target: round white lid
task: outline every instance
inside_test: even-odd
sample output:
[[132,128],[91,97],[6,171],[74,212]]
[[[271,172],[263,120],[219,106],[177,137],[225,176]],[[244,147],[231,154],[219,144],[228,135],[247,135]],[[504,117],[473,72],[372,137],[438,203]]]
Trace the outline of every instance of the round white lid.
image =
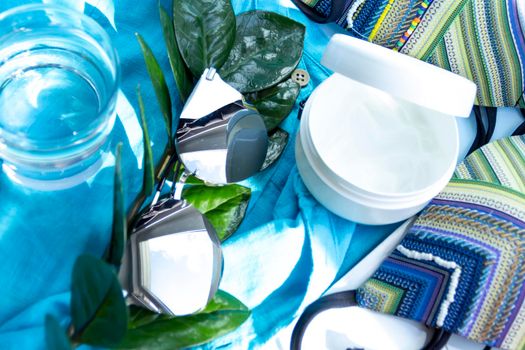
[[458,75],[417,59],[363,40],[340,34],[335,34],[330,41],[325,51],[321,62],[325,67],[359,82],[381,90],[391,95],[421,106],[430,109],[452,116],[465,117],[470,116],[476,93],[476,85],[469,80]]

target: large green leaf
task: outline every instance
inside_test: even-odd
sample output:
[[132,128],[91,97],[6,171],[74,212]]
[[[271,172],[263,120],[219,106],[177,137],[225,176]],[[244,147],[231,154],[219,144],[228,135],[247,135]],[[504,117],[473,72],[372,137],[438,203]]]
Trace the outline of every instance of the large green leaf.
[[219,69],[224,64],[229,54],[235,40],[236,26],[235,17],[230,0],[200,0],[196,1],[180,0],[174,0],[173,5],[173,18],[175,26],[175,32],[180,52],[185,62],[195,77],[199,77],[207,67],[212,67]]
[[179,93],[181,99],[184,103],[191,92],[193,87],[191,74],[188,70],[180,54],[177,42],[176,40],[174,24],[169,15],[164,8],[160,5],[160,18],[170,64]]
[[140,112],[141,125],[143,133],[143,145],[144,149],[143,172],[144,170],[143,179],[143,188],[142,190],[146,197],[150,195],[153,191],[155,184],[155,168],[153,155],[147,122],[145,108],[142,96],[139,88],[137,88],[137,94]]
[[228,59],[220,71],[222,78],[243,93],[259,91],[277,84],[289,76],[298,64],[302,54],[305,30],[303,25],[288,18],[275,13],[257,10],[243,13],[237,17],[237,37]]
[[115,155],[114,193],[113,198],[113,221],[111,242],[104,256],[104,260],[113,265],[118,269],[120,267],[124,250],[127,234],[127,225],[125,204],[122,177],[121,157],[122,147],[122,143],[119,143],[116,148]]
[[215,186],[197,185],[188,185],[183,192],[183,198],[193,205],[197,210],[206,216],[215,229],[220,240],[223,241],[234,233],[241,223],[246,212],[251,194],[251,189],[238,185]]
[[111,347],[120,343],[124,337],[127,329],[127,309],[119,282],[112,268],[101,260],[89,255],[82,255],[76,259],[73,271],[71,295],[71,312],[73,331],[73,341],[103,347]]
[[250,311],[239,301],[227,293],[219,291],[204,311],[195,315],[174,318],[164,315],[156,315],[149,311],[134,307],[131,312],[131,318],[135,321],[130,324],[126,339],[117,347],[125,349],[172,350],[205,344],[238,328],[250,316]]
[[47,349],[54,350],[68,350],[72,349],[71,345],[65,331],[54,317],[50,315],[47,315],[45,321],[46,343]]
[[167,84],[164,75],[160,66],[152,51],[140,34],[136,33],[136,36],[142,51],[146,65],[147,70],[154,88],[154,90],[158,100],[162,114],[164,118],[170,144],[172,139],[172,104]]
[[288,142],[289,134],[285,131],[279,128],[272,133],[269,137],[268,149],[266,157],[261,170],[264,170],[277,161],[284,151]]
[[242,311],[249,311],[249,309],[237,299],[233,296],[226,292],[219,290],[214,297],[208,304],[204,310],[200,312],[205,314],[214,312],[219,311],[224,311],[229,310],[233,311],[237,310]]
[[255,106],[258,111],[262,116],[266,126],[269,132],[273,131],[290,113],[300,92],[300,85],[289,79],[279,84],[258,92],[247,94],[245,97],[247,101]]
[[131,305],[129,308],[129,316],[128,329],[132,329],[140,327],[151,323],[158,319],[166,319],[170,318],[167,315],[163,314],[156,313],[142,307]]

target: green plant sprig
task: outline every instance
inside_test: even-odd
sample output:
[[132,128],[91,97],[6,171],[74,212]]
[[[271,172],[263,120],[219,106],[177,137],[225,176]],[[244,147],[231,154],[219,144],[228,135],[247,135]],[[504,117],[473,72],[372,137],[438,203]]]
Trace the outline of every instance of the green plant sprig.
[[[144,144],[143,185],[126,216],[121,163],[121,145],[117,146],[115,154],[114,205],[112,238],[103,260],[85,254],[78,258],[73,269],[71,301],[72,322],[66,333],[53,315],[47,315],[45,320],[46,344],[49,349],[65,350],[84,344],[110,348],[146,349],[175,349],[203,344],[236,329],[249,317],[250,312],[240,301],[220,290],[206,309],[195,315],[175,318],[156,314],[144,309],[133,307],[127,309],[116,274],[124,253],[126,236],[132,229],[134,220],[158,181],[171,170],[168,165],[175,154],[174,130],[178,125],[178,118],[174,118],[172,100],[164,74],[153,53],[143,38],[137,33],[137,39],[140,45],[164,121],[168,140],[159,163],[155,165],[148,130],[145,106],[138,88],[137,93]],[[167,11],[160,7],[160,18],[170,64],[181,102],[185,102],[193,87],[193,83],[208,66],[216,68],[225,80],[240,91],[247,94],[245,99],[257,108],[263,117],[270,136],[269,149],[263,169],[268,167],[279,158],[286,146],[288,134],[277,127],[292,109],[299,94],[299,86],[288,79],[301,58],[305,31],[301,24],[277,14],[264,11],[251,11],[235,17],[230,0],[173,0],[173,21]],[[244,217],[250,196],[250,189],[237,185],[210,187],[194,179],[184,192],[184,197],[206,216],[214,226],[223,241],[235,232]],[[248,36],[256,39],[250,41],[242,40]],[[250,69],[254,64],[259,66],[257,70]]]

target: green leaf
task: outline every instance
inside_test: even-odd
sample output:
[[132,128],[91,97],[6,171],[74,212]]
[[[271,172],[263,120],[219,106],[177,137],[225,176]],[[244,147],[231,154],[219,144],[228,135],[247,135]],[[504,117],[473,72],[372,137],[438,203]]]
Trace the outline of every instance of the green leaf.
[[75,262],[72,279],[71,302],[71,308],[72,324],[74,332],[72,339],[77,342],[104,347],[111,347],[120,343],[124,337],[127,329],[127,309],[119,282],[112,268],[101,260],[89,255],[81,255]]
[[150,311],[138,308],[133,308],[131,316],[135,320],[134,327],[129,329],[126,338],[118,347],[124,349],[143,349],[168,350],[184,348],[204,344],[209,342],[238,328],[250,316],[250,311],[239,301],[227,293],[219,291],[205,310],[195,315],[172,318],[166,315],[155,315]]
[[144,170],[143,185],[143,191],[146,196],[149,196],[153,192],[155,184],[155,168],[153,155],[149,133],[146,117],[145,108],[142,96],[140,91],[140,87],[137,87],[137,93],[140,112],[141,124],[143,135],[144,156],[143,165]]
[[158,319],[162,319],[166,317],[165,315],[153,312],[144,308],[135,305],[131,305],[129,308],[129,314],[128,329],[132,329],[140,327],[153,322]]
[[168,136],[168,142],[172,143],[172,105],[168,87],[164,75],[160,66],[152,51],[139,33],[135,33],[137,39],[141,47],[147,70],[154,88],[155,93],[159,103],[162,114],[164,118]]
[[174,25],[172,20],[166,10],[160,5],[160,18],[167,50],[169,61],[181,100],[185,102],[187,98],[191,93],[193,87],[191,74],[188,70],[180,54],[176,38]]
[[243,13],[237,17],[237,37],[228,59],[220,71],[221,77],[231,85],[243,93],[254,92],[268,88],[282,81],[291,74],[299,62],[302,55],[305,30],[303,25],[288,18],[275,13],[257,10]]
[[290,113],[300,92],[300,85],[289,79],[277,85],[261,91],[245,95],[246,100],[251,104],[253,104],[261,115],[269,132],[273,131]]
[[118,269],[120,267],[124,251],[127,234],[127,225],[125,204],[123,186],[121,161],[122,143],[119,143],[116,148],[115,155],[114,193],[113,198],[113,221],[111,242],[104,255],[104,260],[113,265]]
[[185,182],[186,185],[204,185],[205,183],[204,181],[192,175],[188,177]]
[[284,151],[288,142],[289,134],[285,131],[279,128],[270,135],[268,149],[267,153],[266,158],[260,171],[267,169],[271,165],[277,161]]
[[179,0],[174,0],[173,5],[173,18],[176,30],[175,31],[177,41],[181,55],[189,68],[195,77],[200,77],[206,68],[211,67],[218,69],[224,64],[229,54],[235,40],[236,30],[236,24],[235,17],[230,0],[201,0],[197,1]]
[[233,296],[226,292],[219,290],[214,297],[208,304],[204,310],[199,313],[211,313],[216,311],[225,310],[232,310],[249,311],[249,309],[237,299]]
[[183,192],[183,198],[190,203],[209,220],[215,229],[220,240],[223,241],[233,234],[237,229],[241,223],[245,215],[251,194],[251,189],[238,185],[231,185],[210,187],[205,185],[188,185]]
[[68,350],[72,349],[71,345],[64,329],[63,330],[58,321],[51,315],[46,315],[45,321],[46,343],[47,349],[52,350]]

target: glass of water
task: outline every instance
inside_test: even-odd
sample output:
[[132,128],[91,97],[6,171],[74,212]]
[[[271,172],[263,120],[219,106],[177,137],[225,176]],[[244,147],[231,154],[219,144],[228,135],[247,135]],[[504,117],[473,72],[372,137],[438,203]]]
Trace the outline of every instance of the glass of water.
[[14,180],[31,185],[53,182],[64,181],[66,185],[74,185],[95,172],[101,162],[101,155],[114,123],[119,81],[119,69],[117,56],[109,37],[102,27],[91,18],[70,9],[42,4],[17,7],[0,14],[0,157],[3,161],[2,170]]

